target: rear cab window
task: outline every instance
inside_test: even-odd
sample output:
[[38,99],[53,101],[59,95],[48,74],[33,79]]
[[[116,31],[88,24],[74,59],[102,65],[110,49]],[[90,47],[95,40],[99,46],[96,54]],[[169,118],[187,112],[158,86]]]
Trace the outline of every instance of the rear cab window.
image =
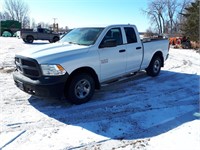
[[137,38],[134,28],[130,27],[124,27],[125,32],[127,41],[127,44],[133,43],[137,43]]

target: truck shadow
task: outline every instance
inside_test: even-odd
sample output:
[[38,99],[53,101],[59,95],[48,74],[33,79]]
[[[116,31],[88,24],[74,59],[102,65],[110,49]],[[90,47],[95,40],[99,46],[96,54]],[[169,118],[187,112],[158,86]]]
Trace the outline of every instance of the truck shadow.
[[29,101],[31,105],[41,112],[48,116],[68,125],[71,125],[81,127],[94,133],[112,139],[133,139],[146,138],[158,135],[164,133],[190,121],[195,120],[194,113],[198,111],[199,95],[198,86],[199,75],[179,73],[166,71],[161,71],[160,76],[153,78],[142,74],[136,77],[131,77],[123,81],[103,87],[102,90],[97,91],[93,98],[90,102],[80,105],[73,105],[63,101],[45,99],[41,99],[30,97]]

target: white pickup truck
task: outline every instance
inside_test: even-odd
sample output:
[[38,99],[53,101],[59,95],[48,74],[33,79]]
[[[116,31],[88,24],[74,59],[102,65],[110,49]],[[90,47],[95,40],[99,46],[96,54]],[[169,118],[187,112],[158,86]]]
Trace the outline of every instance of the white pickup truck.
[[74,29],[64,36],[59,42],[36,47],[36,48],[23,51],[15,56],[16,71],[13,74],[14,81],[18,88],[30,94],[38,97],[65,98],[71,102],[71,103],[78,104],[84,103],[90,100],[96,89],[100,89],[102,83],[103,83],[122,77],[131,73],[135,73],[141,70],[146,70],[147,74],[151,76],[157,76],[164,65],[164,61],[168,58],[169,45],[168,40],[160,39],[162,40],[154,40],[146,42],[141,42],[137,29],[134,25],[111,25],[106,27],[94,27],[78,28]]

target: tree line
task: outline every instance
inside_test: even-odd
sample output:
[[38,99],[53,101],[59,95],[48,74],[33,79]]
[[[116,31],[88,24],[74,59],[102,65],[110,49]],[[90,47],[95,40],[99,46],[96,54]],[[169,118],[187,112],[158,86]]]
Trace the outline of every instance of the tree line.
[[33,28],[38,26],[39,25],[45,28],[48,28],[50,25],[48,23],[40,22],[37,24],[34,19],[30,19],[29,14],[29,7],[27,3],[26,3],[22,0],[4,0],[3,7],[4,11],[2,12],[0,12],[0,20],[15,20],[20,22],[22,26],[22,28]]
[[186,7],[184,12],[181,14],[184,18],[182,25],[181,31],[182,29],[183,34],[187,35],[192,41],[196,41],[200,42],[200,0],[195,0],[195,1],[191,3],[188,7]]
[[[51,24],[43,22],[42,21],[38,23],[35,22],[34,18],[30,19],[29,14],[29,7],[27,3],[26,3],[22,0],[4,0],[3,7],[3,12],[0,12],[0,20],[15,20],[20,22],[22,26],[22,28],[34,28],[40,26],[44,28],[51,28],[53,31],[54,27],[54,23],[56,26],[55,22]],[[58,29],[62,32],[64,32],[68,30],[68,28],[66,25],[65,28],[62,27]],[[58,23],[57,26],[58,28]]]
[[179,2],[180,1],[174,0],[151,0],[150,2],[149,0],[148,7],[144,10],[143,8],[142,12],[147,16],[151,23],[159,34],[168,33],[173,34],[171,33],[176,33],[178,32],[180,28],[179,28],[183,18],[181,14],[182,13],[184,12],[184,8],[192,1],[190,0],[183,0]]
[[[142,11],[147,17],[150,21],[151,23],[151,27],[146,31],[148,32],[152,32],[154,31],[160,34],[165,34],[165,33],[169,34],[178,33],[185,34],[189,36],[194,40],[197,41],[197,40],[199,36],[199,23],[199,0],[149,0],[148,6],[147,8],[142,10]],[[0,12],[0,20],[16,20],[22,23],[22,28],[28,28],[37,26],[33,18],[32,21],[32,25],[30,25],[29,8],[28,4],[27,4],[22,0],[4,0],[4,5],[3,3],[4,11],[5,12]],[[39,24],[45,27],[49,25],[42,22]]]
[[142,10],[143,14],[147,16],[150,21],[151,25],[151,28],[147,29],[147,32],[156,32],[160,34],[171,34],[169,35],[177,34],[190,37],[193,41],[199,41],[199,0],[184,0],[180,1],[176,0],[150,0],[147,8]]
[[14,20],[18,21],[22,24],[22,28],[25,28],[29,26],[30,24],[29,12],[29,8],[28,3],[27,5],[24,1],[20,0],[4,0],[3,6],[4,10],[4,12],[0,12],[0,20]]

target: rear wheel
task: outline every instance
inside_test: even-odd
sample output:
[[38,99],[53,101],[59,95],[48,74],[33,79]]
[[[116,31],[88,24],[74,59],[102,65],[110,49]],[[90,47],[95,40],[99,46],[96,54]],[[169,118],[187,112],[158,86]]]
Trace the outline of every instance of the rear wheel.
[[54,37],[53,40],[53,42],[55,42],[59,41],[59,38],[58,37]]
[[49,40],[50,43],[54,43],[58,41],[59,41],[59,37],[55,37],[51,40]]
[[49,40],[50,43],[54,43],[58,41],[59,41],[59,37],[54,37],[53,39]]
[[26,42],[29,43],[33,43],[34,39],[33,36],[27,36],[26,38]]
[[161,56],[154,56],[151,61],[147,69],[146,70],[147,74],[154,77],[155,76],[157,76],[160,72],[161,67],[162,65],[162,61],[160,57]]
[[77,104],[81,104],[86,102],[90,100],[94,93],[95,89],[95,83],[93,78],[88,74],[80,74],[73,77],[71,82],[69,86],[67,87],[65,93],[66,91],[66,96],[71,103]]

